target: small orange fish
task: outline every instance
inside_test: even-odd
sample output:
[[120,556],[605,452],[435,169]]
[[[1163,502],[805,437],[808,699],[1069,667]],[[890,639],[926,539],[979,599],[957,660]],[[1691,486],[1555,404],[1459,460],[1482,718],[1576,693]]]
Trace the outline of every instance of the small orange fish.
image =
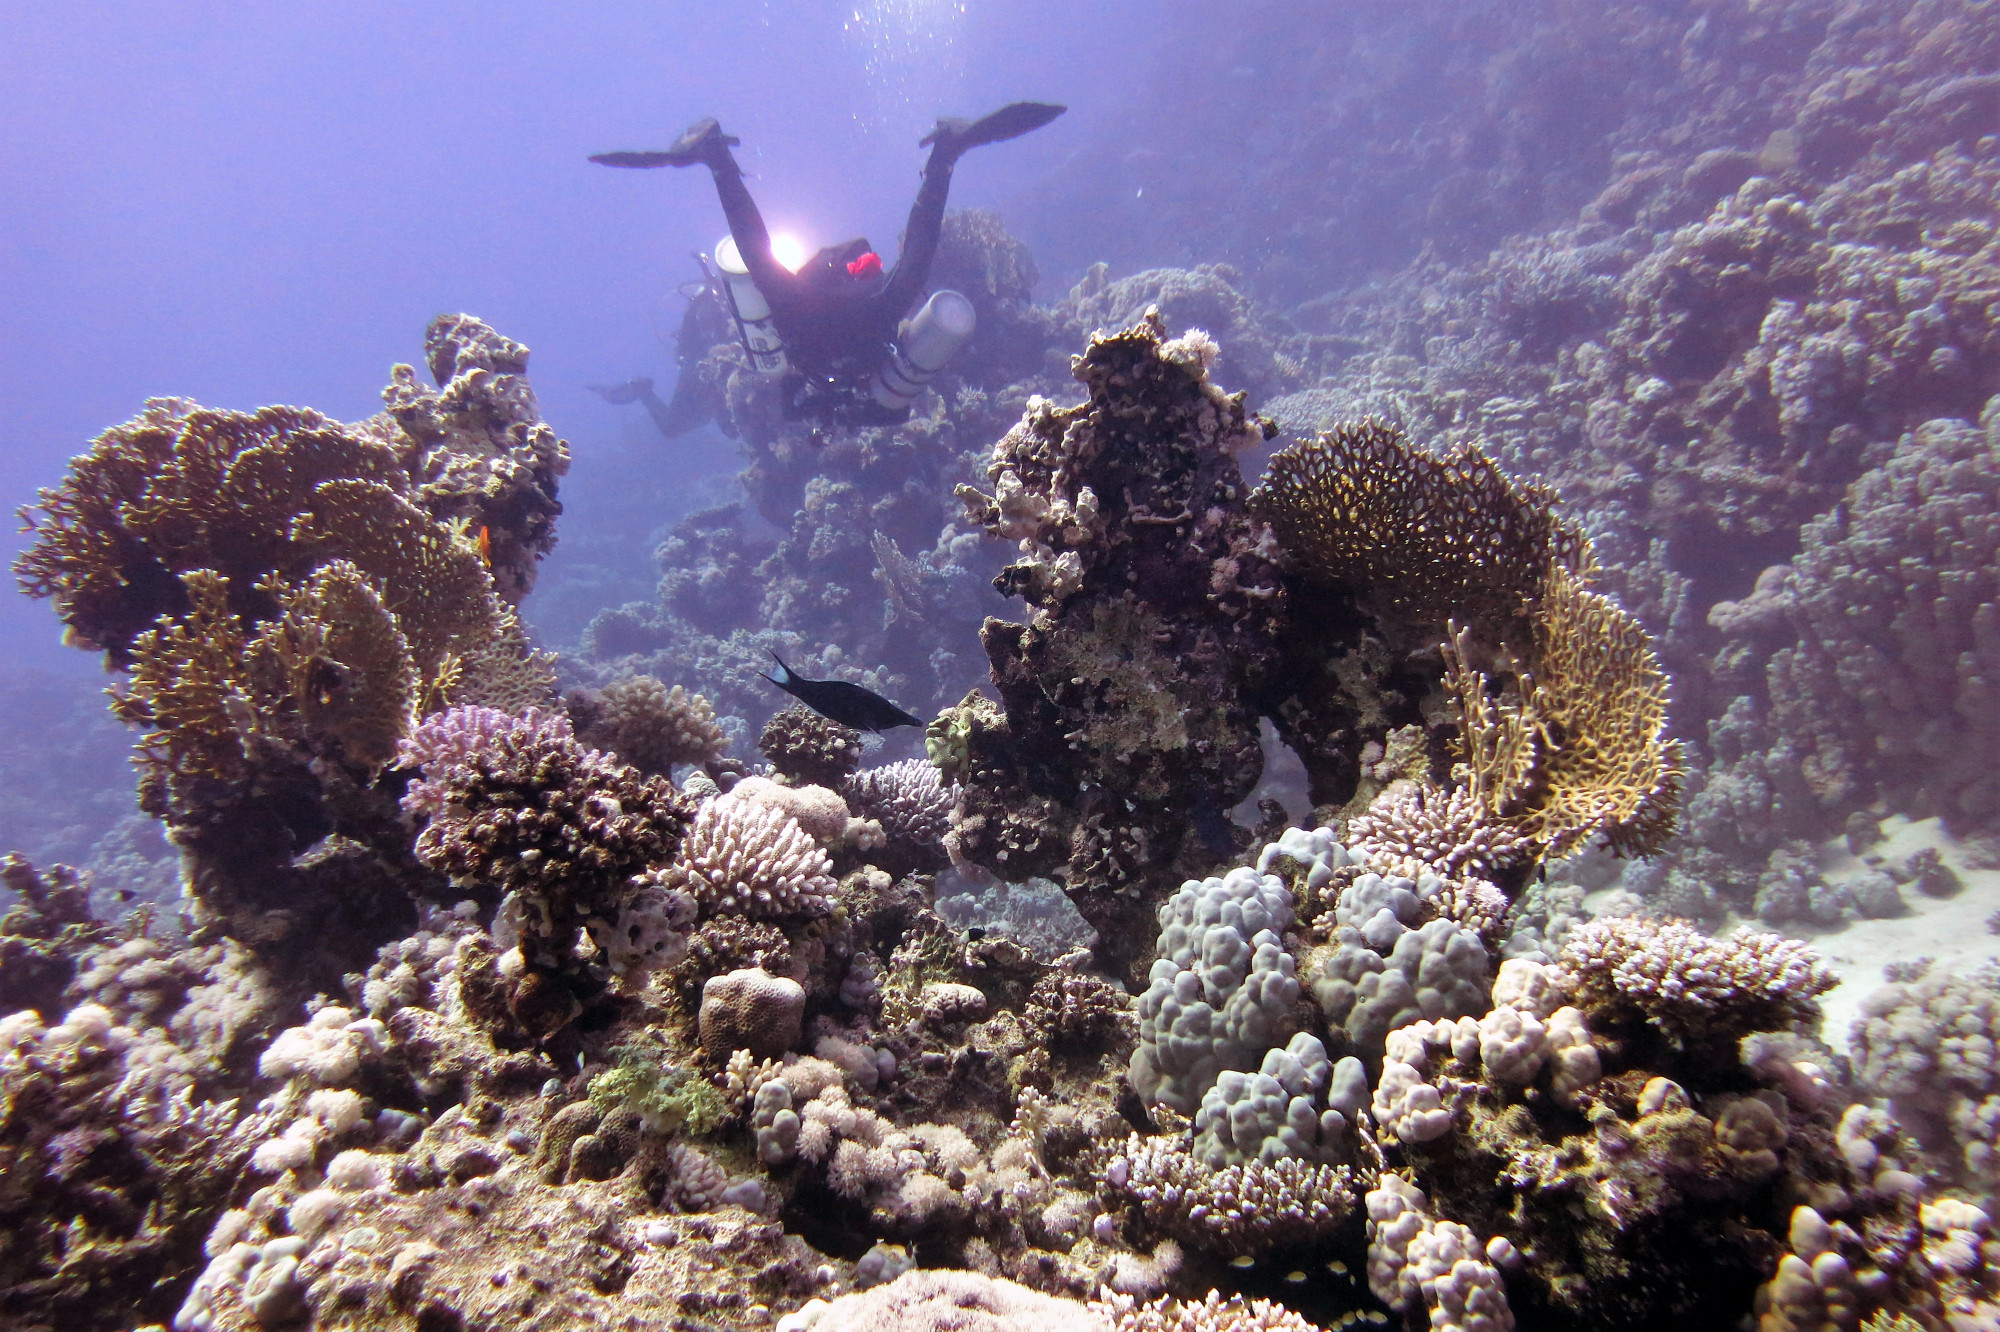
[[489,526],[483,525],[478,530],[477,546],[481,558],[488,569],[492,569],[492,545]]

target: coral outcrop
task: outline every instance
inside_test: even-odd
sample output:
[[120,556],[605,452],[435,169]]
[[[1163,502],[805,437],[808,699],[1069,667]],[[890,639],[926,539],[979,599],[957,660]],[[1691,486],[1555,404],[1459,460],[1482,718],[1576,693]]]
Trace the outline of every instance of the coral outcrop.
[[[1093,340],[1074,368],[1091,399],[1071,410],[1038,399],[994,450],[988,468],[994,491],[960,490],[971,516],[985,531],[1020,542],[1021,557],[1003,571],[995,585],[1026,600],[1035,612],[1027,625],[990,619],[981,633],[1006,713],[1006,736],[990,753],[1006,770],[972,771],[954,831],[960,854],[1009,875],[1063,871],[1085,915],[1114,948],[1128,941],[1135,899],[1124,890],[1157,877],[1183,849],[1191,824],[1220,830],[1224,811],[1247,795],[1262,766],[1255,715],[1245,701],[1245,684],[1269,668],[1272,630],[1281,605],[1266,535],[1241,507],[1242,481],[1232,454],[1264,437],[1241,403],[1208,382],[1213,342],[1194,333],[1169,341],[1157,319]],[[1032,846],[1009,844],[1010,817],[1031,809],[1044,825]],[[977,713],[966,715],[969,750],[983,758]]]
[[434,320],[425,347],[439,390],[420,387],[408,366],[394,370],[385,414],[348,427],[304,408],[274,407],[243,415],[166,398],[100,437],[26,516],[34,539],[15,565],[24,590],[52,601],[73,642],[103,651],[107,665],[129,673],[113,711],[145,731],[138,743],[141,809],[163,820],[187,857],[187,891],[206,926],[338,976],[340,959],[315,953],[375,945],[411,919],[411,899],[440,887],[411,859],[385,768],[418,718],[455,701],[521,707],[548,697],[553,677],[511,610],[552,539],[556,481],[568,465],[567,449],[538,418],[523,374],[527,352],[468,316]]

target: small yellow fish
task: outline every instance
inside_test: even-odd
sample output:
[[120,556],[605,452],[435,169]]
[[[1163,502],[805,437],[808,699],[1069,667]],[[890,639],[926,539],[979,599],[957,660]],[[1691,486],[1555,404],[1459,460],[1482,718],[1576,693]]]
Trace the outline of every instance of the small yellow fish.
[[1247,1269],[1254,1266],[1254,1259],[1248,1255],[1238,1255],[1230,1260],[1230,1266],[1239,1269]]
[[483,525],[478,529],[477,545],[479,553],[483,562],[488,569],[492,569],[492,546],[489,526]]
[[1295,1270],[1286,1274],[1284,1280],[1288,1283],[1296,1285],[1305,1283],[1308,1278],[1305,1272],[1299,1270]]

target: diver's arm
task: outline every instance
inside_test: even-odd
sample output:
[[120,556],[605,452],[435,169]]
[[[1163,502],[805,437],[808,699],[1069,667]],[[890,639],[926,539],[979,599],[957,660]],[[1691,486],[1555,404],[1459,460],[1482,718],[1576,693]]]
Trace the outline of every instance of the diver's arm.
[[797,281],[796,276],[777,262],[768,230],[744,182],[740,168],[726,147],[708,160],[718,196],[740,256],[754,283],[775,308],[793,294]]

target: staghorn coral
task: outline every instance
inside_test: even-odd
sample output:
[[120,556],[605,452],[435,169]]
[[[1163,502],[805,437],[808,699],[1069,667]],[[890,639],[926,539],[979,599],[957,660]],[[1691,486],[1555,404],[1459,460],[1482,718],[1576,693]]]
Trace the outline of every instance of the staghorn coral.
[[637,673],[605,685],[601,690],[573,692],[566,701],[580,739],[591,746],[607,750],[646,774],[667,775],[675,765],[706,765],[717,761],[728,750],[729,738],[717,722],[714,710],[706,698],[676,685],[670,689],[656,677]]
[[773,716],[764,728],[757,745],[781,775],[797,783],[837,788],[859,766],[862,750],[859,732],[822,716],[801,704],[792,704]]

